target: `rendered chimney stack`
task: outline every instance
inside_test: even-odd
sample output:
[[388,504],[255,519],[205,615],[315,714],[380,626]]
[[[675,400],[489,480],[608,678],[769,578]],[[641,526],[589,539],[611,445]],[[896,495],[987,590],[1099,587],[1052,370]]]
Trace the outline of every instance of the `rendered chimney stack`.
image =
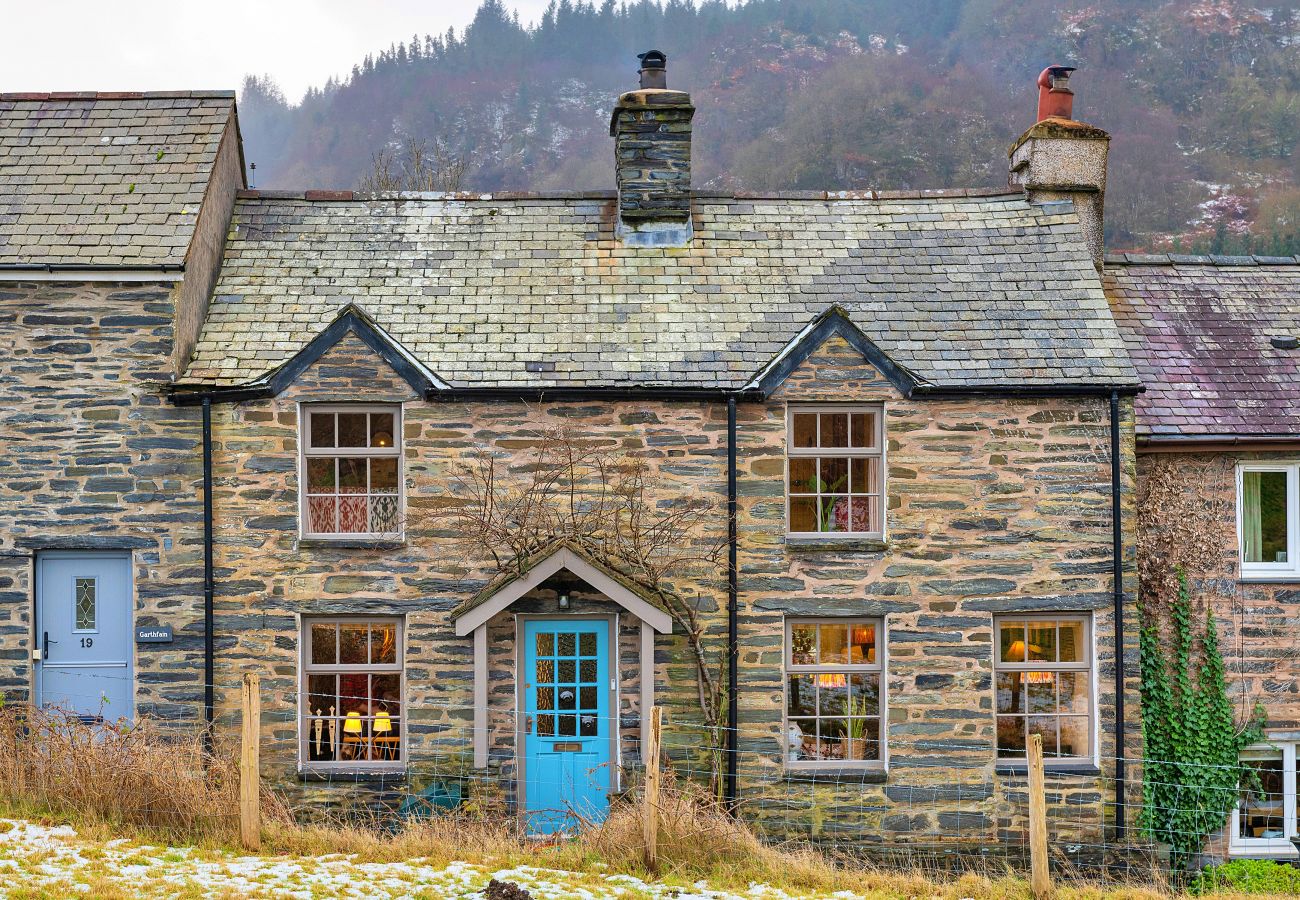
[[1072,119],[1074,95],[1068,84],[1073,67],[1054,65],[1043,70],[1038,79],[1038,119],[1012,146],[1009,152],[1009,180],[1011,185],[1024,188],[1031,203],[1044,204],[1068,201],[1072,203],[1096,268],[1101,270],[1104,253],[1104,199],[1106,183],[1109,136],[1104,130]]
[[685,244],[691,237],[690,181],[691,175],[691,124],[695,109],[688,93],[667,89],[666,55],[653,49],[639,55],[640,89],[621,94],[611,117],[610,133],[615,139],[616,175],[619,215],[618,234],[628,244],[666,246]]

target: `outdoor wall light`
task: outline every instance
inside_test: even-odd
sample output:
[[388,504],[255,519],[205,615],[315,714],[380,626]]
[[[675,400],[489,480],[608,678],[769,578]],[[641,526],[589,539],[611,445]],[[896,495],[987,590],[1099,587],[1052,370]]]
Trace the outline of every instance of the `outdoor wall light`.
[[558,596],[558,608],[561,610],[568,610],[570,607],[570,597],[568,591],[561,591]]

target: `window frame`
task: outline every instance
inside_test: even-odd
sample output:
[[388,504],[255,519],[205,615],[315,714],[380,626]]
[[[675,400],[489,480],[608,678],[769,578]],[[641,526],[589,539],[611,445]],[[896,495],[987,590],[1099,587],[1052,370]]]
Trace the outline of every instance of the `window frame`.
[[[375,614],[371,615],[299,615],[298,620],[299,647],[298,710],[298,768],[301,773],[404,773],[408,765],[408,689],[405,668],[406,618],[399,614]],[[309,676],[315,674],[348,674],[352,673],[379,674],[398,674],[400,680],[399,755],[397,760],[310,760],[308,749],[310,739]],[[373,623],[395,624],[397,661],[392,664],[312,664],[312,626],[319,624],[375,624]]]
[[[885,540],[888,531],[887,454],[885,439],[885,408],[883,403],[791,403],[786,406],[784,454],[784,527],[786,537],[801,541]],[[791,459],[837,457],[879,459],[880,482],[878,494],[869,494],[864,496],[879,496],[880,531],[795,531],[791,529]],[[794,446],[794,416],[808,413],[856,413],[873,415],[875,423],[875,449],[847,447],[842,448],[828,447],[798,448]]]
[[[299,538],[315,541],[393,541],[405,541],[406,486],[404,463],[404,405],[400,403],[373,403],[301,402],[298,413],[298,504]],[[343,458],[391,457],[397,460],[397,530],[389,532],[316,532],[310,530],[308,475],[308,460],[314,458]],[[310,418],[313,413],[377,413],[394,414],[393,448],[358,447],[313,449],[310,445]]]
[[[992,709],[994,720],[993,756],[995,765],[1027,767],[1027,746],[1025,756],[1000,756],[997,735],[997,719],[1002,715],[1019,715],[1027,720],[1029,716],[1028,710],[1022,714],[1003,714],[998,712],[998,675],[1003,672],[1049,671],[1054,672],[1086,672],[1090,678],[1086,694],[1088,705],[1087,710],[1089,750],[1086,755],[1065,757],[1044,755],[1045,764],[1051,766],[1098,765],[1100,734],[1099,693],[1094,623],[1095,617],[1091,611],[1062,611],[1060,612],[1004,613],[993,616],[992,629]],[[1082,623],[1084,632],[1083,645],[1087,653],[1086,661],[1065,663],[1059,662],[1029,661],[1022,663],[1006,663],[1001,660],[1000,635],[1003,621],[1042,622],[1078,621]],[[1057,712],[1049,714],[1059,719],[1062,714]],[[1026,743],[1029,737],[1026,723]]]
[[[1300,463],[1289,461],[1238,462],[1235,478],[1235,491],[1237,538],[1237,556],[1241,581],[1300,581],[1300,509]],[[1247,562],[1245,558],[1244,533],[1244,475],[1250,472],[1284,472],[1287,477],[1287,549],[1288,563]]]
[[1297,852],[1290,839],[1300,834],[1297,807],[1297,795],[1300,785],[1297,781],[1297,760],[1300,755],[1300,743],[1282,740],[1272,741],[1266,740],[1243,749],[1239,755],[1239,761],[1262,761],[1281,757],[1283,781],[1283,823],[1285,836],[1281,838],[1242,837],[1241,832],[1241,810],[1240,801],[1233,807],[1228,825],[1229,856],[1296,858]]
[[[780,741],[783,768],[798,771],[815,771],[854,769],[888,771],[888,707],[886,618],[882,616],[785,616],[783,626],[782,661],[782,709]],[[789,709],[789,676],[793,674],[856,674],[864,672],[877,674],[879,679],[878,741],[880,749],[879,759],[848,760],[789,760],[785,742],[790,722]],[[793,626],[798,625],[819,625],[823,624],[846,625],[851,628],[856,624],[869,624],[875,627],[877,658],[876,663],[812,665],[796,665],[791,662]]]

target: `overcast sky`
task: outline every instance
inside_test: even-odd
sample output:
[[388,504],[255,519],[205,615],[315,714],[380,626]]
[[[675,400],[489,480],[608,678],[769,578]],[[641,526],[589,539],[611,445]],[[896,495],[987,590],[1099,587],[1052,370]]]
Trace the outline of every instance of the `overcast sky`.
[[[416,34],[443,33],[452,25],[459,31],[470,21],[479,0],[170,0],[0,0],[0,31],[4,36],[0,59],[0,91],[237,89],[245,73],[270,74],[294,103],[309,86],[321,86],[331,75],[344,76],[362,57]],[[536,21],[549,0],[505,0],[525,22]]]

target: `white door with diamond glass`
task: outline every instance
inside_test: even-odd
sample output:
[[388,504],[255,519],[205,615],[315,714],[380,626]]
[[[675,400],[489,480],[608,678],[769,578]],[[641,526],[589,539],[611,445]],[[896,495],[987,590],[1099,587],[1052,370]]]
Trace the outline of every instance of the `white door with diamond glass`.
[[131,719],[133,705],[131,572],[129,554],[124,552],[100,553],[61,551],[42,553],[37,560],[36,640],[39,658],[36,664],[36,700],[43,707],[59,709],[89,721]]

